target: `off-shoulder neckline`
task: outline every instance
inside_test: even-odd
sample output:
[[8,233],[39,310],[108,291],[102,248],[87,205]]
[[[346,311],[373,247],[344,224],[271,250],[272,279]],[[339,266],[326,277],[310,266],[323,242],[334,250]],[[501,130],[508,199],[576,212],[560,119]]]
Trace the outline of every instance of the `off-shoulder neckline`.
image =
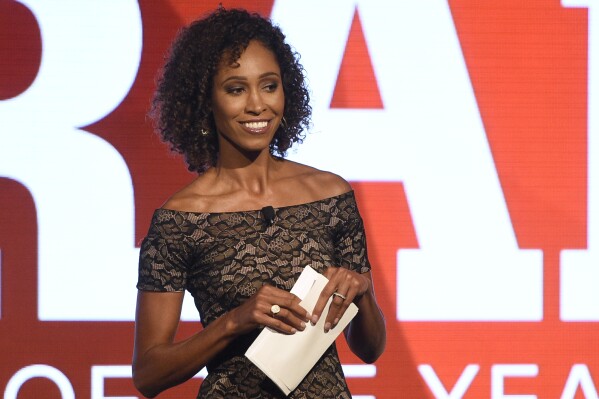
[[[250,214],[257,213],[261,212],[263,208],[257,209],[234,211],[212,212],[188,211],[176,210],[165,208],[159,208],[154,211],[157,213],[162,212],[178,214],[201,215],[216,215],[239,214]],[[348,196],[354,197],[354,190],[352,189],[348,191],[337,195],[303,203],[281,206],[277,207],[273,207],[274,211],[279,210],[287,209],[295,207],[307,206],[342,198]]]

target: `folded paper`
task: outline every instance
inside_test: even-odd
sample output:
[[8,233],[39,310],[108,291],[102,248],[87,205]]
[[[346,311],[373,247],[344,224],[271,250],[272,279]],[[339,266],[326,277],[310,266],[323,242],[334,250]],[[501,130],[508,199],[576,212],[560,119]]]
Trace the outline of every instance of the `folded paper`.
[[[245,355],[258,367],[287,395],[296,388],[331,344],[358,312],[358,308],[352,302],[336,326],[326,333],[324,331],[324,325],[331,301],[331,296],[316,326],[308,322],[305,329],[289,336],[267,328],[265,328],[248,349]],[[302,300],[300,304],[305,309],[312,312],[322,290],[329,280],[325,277],[307,265],[290,291]]]

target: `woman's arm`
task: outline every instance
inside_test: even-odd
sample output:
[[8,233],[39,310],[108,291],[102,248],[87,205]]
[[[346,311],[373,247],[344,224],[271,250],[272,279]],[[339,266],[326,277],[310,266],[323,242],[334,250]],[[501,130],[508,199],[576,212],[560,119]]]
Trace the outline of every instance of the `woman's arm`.
[[[185,340],[174,342],[175,335],[180,317],[184,292],[153,292],[139,291],[137,301],[135,339],[133,362],[133,378],[136,388],[146,397],[154,397],[166,389],[186,381],[198,372],[216,355],[230,344],[232,340],[261,326],[267,326],[287,334],[304,329],[309,316],[306,310],[299,306],[300,300],[295,295],[265,284],[259,291],[240,306],[213,321],[210,325]],[[281,309],[276,319],[272,317],[270,307],[277,303]]]
[[371,273],[369,272],[361,275],[367,278],[370,282],[368,290],[359,298],[355,298],[354,301],[359,308],[359,312],[349,325],[344,332],[349,346],[353,353],[355,354],[366,363],[372,363],[378,359],[385,349],[386,343],[386,329],[384,317],[376,301]]
[[228,344],[233,339],[222,326],[224,319],[216,320],[212,325],[183,341],[174,343],[175,334],[178,326],[184,294],[183,292],[151,292],[139,291],[137,301],[134,354],[133,359],[133,378],[135,386],[144,396],[152,398],[164,390],[187,380],[192,377],[204,367],[206,363]]

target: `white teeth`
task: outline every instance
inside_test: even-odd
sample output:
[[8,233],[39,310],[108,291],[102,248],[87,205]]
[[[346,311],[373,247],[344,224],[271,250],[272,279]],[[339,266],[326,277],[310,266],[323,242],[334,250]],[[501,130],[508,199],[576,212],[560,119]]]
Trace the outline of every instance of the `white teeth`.
[[266,127],[268,123],[266,121],[262,121],[260,122],[248,122],[244,123],[245,126],[251,129],[261,129]]

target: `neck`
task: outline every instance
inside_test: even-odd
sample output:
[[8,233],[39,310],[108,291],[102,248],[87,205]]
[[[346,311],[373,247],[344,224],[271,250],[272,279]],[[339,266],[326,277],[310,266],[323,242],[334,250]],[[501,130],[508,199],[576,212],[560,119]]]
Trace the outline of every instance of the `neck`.
[[268,151],[264,151],[254,157],[233,158],[222,156],[219,159],[215,168],[216,177],[229,186],[234,189],[245,191],[252,196],[264,197],[268,197],[270,190],[270,185],[272,174],[278,168],[277,161]]

